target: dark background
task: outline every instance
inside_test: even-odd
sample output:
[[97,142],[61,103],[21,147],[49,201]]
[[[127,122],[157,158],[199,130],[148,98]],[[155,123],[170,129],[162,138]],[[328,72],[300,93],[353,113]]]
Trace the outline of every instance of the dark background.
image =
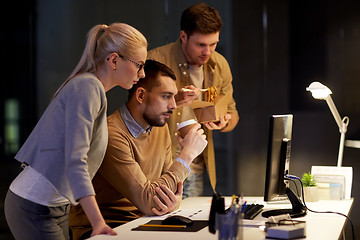
[[[264,191],[269,115],[292,113],[294,118],[290,172],[294,175],[300,176],[314,165],[336,166],[340,135],[336,124],[325,102],[313,99],[305,89],[312,81],[320,81],[332,90],[332,97],[342,117],[349,116],[350,122],[346,138],[360,140],[360,99],[359,95],[360,57],[360,5],[357,1],[311,0],[211,0],[206,2],[219,10],[224,22],[217,50],[227,58],[233,73],[234,96],[240,116],[239,124],[232,133],[215,133],[218,182],[217,190],[225,195],[242,193],[248,196],[262,196]],[[0,239],[12,239],[7,227],[3,211],[3,201],[9,185],[19,171],[18,163],[13,160],[14,155],[31,131],[49,102],[52,95],[73,69],[79,60],[84,47],[86,33],[93,26],[100,23],[125,22],[139,29],[148,39],[150,49],[176,40],[179,32],[180,15],[185,8],[199,1],[187,0],[129,1],[102,0],[21,0],[2,3],[0,35],[1,47],[0,65],[2,76],[1,82],[0,131]],[[353,167],[354,174],[352,192],[355,202],[350,216],[354,224],[357,236],[360,237],[360,193],[356,190],[359,186],[360,149],[345,147],[343,165]],[[109,114],[126,101],[126,92],[118,87],[108,92]],[[212,195],[208,182],[206,182],[205,195]]]

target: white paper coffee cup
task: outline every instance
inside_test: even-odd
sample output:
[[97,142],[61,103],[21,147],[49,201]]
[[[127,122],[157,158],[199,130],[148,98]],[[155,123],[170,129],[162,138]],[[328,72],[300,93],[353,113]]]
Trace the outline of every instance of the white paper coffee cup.
[[192,127],[193,125],[197,123],[198,122],[194,119],[190,119],[190,120],[185,121],[177,124],[178,133],[179,132],[181,137],[185,137],[188,132]]

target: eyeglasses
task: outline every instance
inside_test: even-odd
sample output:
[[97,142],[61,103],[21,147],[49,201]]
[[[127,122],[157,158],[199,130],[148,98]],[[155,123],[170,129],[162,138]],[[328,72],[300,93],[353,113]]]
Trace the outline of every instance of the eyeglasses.
[[128,61],[134,63],[138,68],[137,74],[138,73],[144,68],[145,64],[141,64],[130,59],[119,54],[118,53],[119,57],[120,57],[126,61]]

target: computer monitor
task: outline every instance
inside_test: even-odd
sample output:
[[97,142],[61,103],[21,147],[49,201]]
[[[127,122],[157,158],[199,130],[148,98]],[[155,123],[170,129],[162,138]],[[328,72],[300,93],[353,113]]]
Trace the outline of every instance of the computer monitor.
[[293,217],[298,217],[306,215],[306,209],[297,196],[293,193],[289,187],[289,184],[285,177],[289,173],[290,159],[293,117],[294,115],[288,114],[284,115],[273,115],[270,117],[269,134],[267,161],[266,173],[265,188],[264,201],[270,201],[274,200],[279,196],[286,194],[292,205],[292,209],[279,209],[262,212],[262,217],[266,217],[289,213]]

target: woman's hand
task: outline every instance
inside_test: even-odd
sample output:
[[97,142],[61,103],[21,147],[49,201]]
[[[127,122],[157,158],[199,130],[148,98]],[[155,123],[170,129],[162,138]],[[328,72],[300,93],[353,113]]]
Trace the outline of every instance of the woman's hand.
[[100,210],[96,201],[95,196],[88,196],[80,199],[79,201],[87,217],[88,218],[93,230],[91,236],[102,234],[117,235],[115,231],[106,224],[104,219],[101,214]]

